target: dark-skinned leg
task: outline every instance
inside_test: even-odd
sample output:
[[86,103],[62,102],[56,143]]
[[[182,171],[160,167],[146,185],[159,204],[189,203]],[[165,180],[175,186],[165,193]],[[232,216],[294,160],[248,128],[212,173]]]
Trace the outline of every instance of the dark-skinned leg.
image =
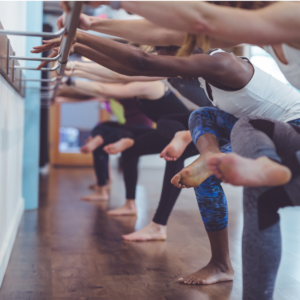
[[214,173],[208,169],[207,164],[207,159],[212,155],[223,155],[219,148],[219,142],[215,135],[210,133],[206,133],[199,137],[197,141],[196,146],[198,150],[201,155],[191,164],[183,169],[177,174],[172,178],[172,183],[178,187],[182,187],[182,185],[192,187],[198,186],[199,185],[210,176]]
[[[213,283],[232,280],[234,273],[230,262],[228,242],[228,231],[227,227],[228,223],[228,215],[227,200],[219,180],[213,175],[208,178],[199,186],[194,189],[196,196],[202,219],[204,223],[209,239],[212,253],[212,257],[207,265],[196,272],[186,277],[180,279],[180,282],[188,284],[211,284]],[[220,151],[223,153],[231,153],[231,144],[228,143],[220,147]]]
[[213,173],[208,169],[207,161],[211,155],[218,155],[223,156],[219,149],[220,140],[229,142],[230,138],[230,133],[235,123],[238,119],[231,115],[225,112],[215,108],[201,108],[191,113],[189,124],[192,138],[201,155],[200,157],[196,159],[193,163],[185,168],[172,179],[172,183],[178,187],[195,187],[199,185]]
[[228,241],[228,231],[227,227],[228,221],[228,216],[227,201],[219,180],[215,176],[211,176],[203,182],[199,187],[195,188],[195,191],[199,207],[204,224],[207,231],[210,243],[212,255],[208,264],[190,275],[180,279],[179,281],[188,284],[210,284],[220,282],[233,280],[234,272],[230,261]]
[[212,256],[208,264],[204,267],[195,272],[188,276],[179,279],[179,281],[185,284],[211,284],[219,282],[229,281],[233,280],[234,275],[234,271],[232,267],[229,254],[228,237],[228,227],[222,230],[217,232],[207,232],[211,246]]

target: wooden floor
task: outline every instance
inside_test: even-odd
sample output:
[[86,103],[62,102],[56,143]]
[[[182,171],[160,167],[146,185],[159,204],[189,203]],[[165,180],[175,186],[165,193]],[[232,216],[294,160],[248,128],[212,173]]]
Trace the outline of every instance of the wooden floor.
[[[41,176],[40,193],[40,208],[36,211],[25,212],[0,293],[0,300],[94,300],[98,299],[123,300],[225,300],[229,299],[240,300],[242,292],[241,261],[242,208],[241,197],[241,189],[235,189],[229,186],[224,187],[229,200],[230,218],[229,226],[231,255],[236,276],[234,282],[221,283],[208,286],[187,286],[177,283],[177,278],[195,271],[208,262],[210,255],[208,240],[200,217],[192,190],[184,191],[178,201],[169,221],[167,242],[148,242],[144,243],[122,242],[121,235],[143,227],[151,220],[158,202],[163,174],[162,170],[154,169],[141,169],[137,195],[139,212],[139,217],[107,217],[105,213],[106,209],[116,207],[123,203],[124,188],[121,174],[115,171],[110,202],[96,205],[79,201],[81,196],[89,192],[85,187],[93,181],[93,173],[91,169],[51,169],[50,174]],[[292,300],[300,299],[300,210],[286,210],[283,214],[282,230],[284,234],[283,243],[284,254],[277,283],[275,300]]]

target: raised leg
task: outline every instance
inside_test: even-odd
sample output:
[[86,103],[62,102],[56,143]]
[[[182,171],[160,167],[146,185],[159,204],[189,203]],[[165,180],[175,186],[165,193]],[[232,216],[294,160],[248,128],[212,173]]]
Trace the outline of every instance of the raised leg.
[[[244,117],[237,122],[232,132],[232,138],[233,146],[237,153],[227,157],[215,157],[210,159],[209,163],[211,170],[215,173],[217,177],[226,182],[236,185],[240,185],[252,187],[267,186],[274,186],[283,185],[290,181],[292,173],[293,166],[297,166],[297,162],[288,156],[296,155],[294,153],[300,149],[299,132],[300,127],[293,125],[297,121],[291,121],[290,124],[285,123],[266,118],[256,117]],[[288,164],[284,161],[292,161]]]
[[183,153],[186,148],[192,141],[191,135],[189,131],[180,131],[176,133],[175,134],[175,135],[171,142],[164,148],[160,155],[160,157],[165,159],[167,161],[174,161],[178,159]]
[[229,141],[231,129],[237,120],[235,117],[225,112],[215,108],[200,108],[191,114],[189,124],[192,138],[196,146],[199,151],[200,155],[195,161],[173,177],[172,183],[179,188],[184,187],[195,187],[199,185],[213,173],[208,167],[207,162],[208,158],[212,155],[224,156],[219,149],[219,145],[220,141]]
[[[267,300],[273,299],[274,288],[281,256],[281,236],[278,209],[282,207],[294,205],[300,205],[299,195],[300,187],[300,167],[299,160],[300,141],[299,139],[300,127],[294,126],[284,123],[266,118],[256,117],[246,117],[239,120],[232,132],[232,138],[233,148],[239,156],[239,159],[245,159],[252,160],[253,163],[260,158],[267,158],[275,163],[279,163],[288,168],[292,176],[291,180],[286,184],[282,186],[271,187],[248,187],[244,188],[244,220],[243,243],[243,300],[252,300],[256,299]],[[299,124],[296,120],[290,124]],[[252,169],[244,169],[244,172],[248,172]],[[241,167],[242,161],[241,161],[237,167]]]

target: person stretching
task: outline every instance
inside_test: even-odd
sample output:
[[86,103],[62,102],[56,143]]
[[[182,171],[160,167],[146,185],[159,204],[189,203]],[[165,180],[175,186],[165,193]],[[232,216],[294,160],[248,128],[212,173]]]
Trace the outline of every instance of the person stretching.
[[[254,73],[254,67],[247,61],[231,54],[219,51],[213,55],[201,54],[196,54],[189,57],[177,57],[153,55],[113,41],[95,37],[83,32],[76,33],[76,41],[80,43],[74,43],[71,53],[76,52],[106,67],[118,72],[128,75],[141,76],[161,76],[174,77],[181,76],[187,78],[203,78],[208,84],[218,88],[219,90],[224,89],[234,91],[238,91],[247,85],[251,79]],[[186,284],[209,284],[233,279],[233,271],[229,256],[227,219],[228,215],[226,199],[219,182],[212,185],[202,185],[204,189],[205,193],[197,192],[199,206],[209,237],[213,255],[211,260],[208,265],[196,272],[180,280]],[[36,48],[36,51],[42,51],[50,45],[57,45],[57,41],[53,41],[46,45]],[[197,164],[198,162],[203,167],[204,163],[198,160],[197,163],[193,164],[193,168],[198,169]],[[219,187],[218,193],[215,193],[215,187]],[[202,196],[205,201],[201,201]],[[213,204],[212,208],[209,203]]]
[[[102,94],[107,97],[117,97],[122,104],[122,97],[128,97],[136,94],[136,102],[137,108],[147,116],[155,123],[163,116],[175,114],[190,114],[189,110],[182,103],[161,81],[151,82],[142,82],[123,84],[109,84],[97,82],[91,82],[75,81],[75,87],[82,91],[86,91],[92,95]],[[139,139],[142,142],[136,147],[143,151],[146,150],[147,154],[160,153],[167,145],[173,137],[168,139],[159,134],[157,130],[132,129],[127,126],[126,129],[127,134],[113,134],[114,140],[110,139],[110,143],[117,141],[116,136],[123,136],[123,138],[113,146],[105,144],[99,151],[105,151],[110,154],[116,154],[133,145],[133,140]],[[110,215],[132,215],[137,213],[135,202],[135,193],[137,181],[137,175],[138,157],[132,161],[126,154],[123,157],[123,170],[126,189],[126,200],[125,205],[121,207],[107,212]],[[169,190],[175,190],[175,194],[179,194],[168,181],[167,186],[163,188],[163,197],[173,197],[173,193]],[[104,129],[108,128],[104,122]],[[176,173],[172,173],[170,178]],[[173,129],[173,136],[175,132]],[[130,131],[131,135],[127,133]]]

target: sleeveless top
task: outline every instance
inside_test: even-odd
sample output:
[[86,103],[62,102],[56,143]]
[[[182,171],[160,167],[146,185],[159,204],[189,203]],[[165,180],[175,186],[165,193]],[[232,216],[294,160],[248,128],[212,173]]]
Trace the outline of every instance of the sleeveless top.
[[190,79],[192,80],[177,78],[169,78],[168,81],[181,95],[196,105],[200,107],[207,106],[212,106],[204,91],[200,86],[199,81],[196,79]]
[[[254,115],[267,117],[286,122],[300,118],[300,94],[293,88],[285,84],[266,73],[257,67],[253,65],[254,73],[251,79],[245,87],[236,91],[225,91],[210,85],[213,99],[210,99],[213,105],[226,112],[233,115],[237,118],[240,118],[247,115]],[[206,83],[203,78],[199,77],[199,81],[209,98],[209,95],[206,89]],[[210,55],[220,52],[225,52],[219,49],[218,50],[211,52]],[[241,57],[249,62],[248,58]]]
[[120,100],[120,102],[124,108],[124,115],[126,120],[125,125],[131,125],[129,126],[137,125],[141,125],[146,126],[152,128],[152,121],[146,116],[138,109],[137,102],[135,98],[128,98]]
[[191,113],[188,109],[176,96],[169,88],[164,95],[160,98],[155,100],[143,99],[138,99],[137,106],[141,112],[142,112],[149,118],[153,121],[156,122],[163,116],[174,114],[180,114]]
[[287,65],[281,62],[278,58],[272,46],[263,46],[263,47],[267,53],[268,52],[274,59],[278,65],[280,69],[290,84],[294,86],[295,88],[300,89],[300,49],[297,49],[290,46],[286,44],[281,44],[284,55],[288,63]]

